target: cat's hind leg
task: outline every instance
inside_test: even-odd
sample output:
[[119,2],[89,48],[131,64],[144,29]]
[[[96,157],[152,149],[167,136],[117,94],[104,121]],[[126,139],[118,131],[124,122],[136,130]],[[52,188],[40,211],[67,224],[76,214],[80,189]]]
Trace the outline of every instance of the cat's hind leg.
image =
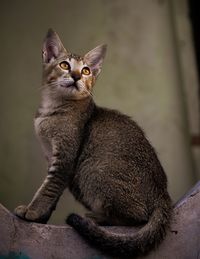
[[87,212],[86,214],[85,212],[85,217],[90,219],[96,223],[97,224],[101,226],[111,226],[113,225],[110,220],[108,220],[107,216],[106,218],[104,214],[91,212]]

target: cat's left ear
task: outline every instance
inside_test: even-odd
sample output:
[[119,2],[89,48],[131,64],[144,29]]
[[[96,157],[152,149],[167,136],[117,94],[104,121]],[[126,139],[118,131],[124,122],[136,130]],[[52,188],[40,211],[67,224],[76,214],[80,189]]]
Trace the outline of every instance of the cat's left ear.
[[46,37],[44,40],[43,46],[42,53],[43,62],[45,63],[49,63],[52,59],[56,59],[61,53],[65,53],[67,52],[64,47],[59,37],[55,31],[51,29],[49,29],[47,33]]
[[84,56],[84,60],[86,63],[92,70],[95,76],[98,76],[99,72],[100,73],[103,61],[104,60],[107,48],[107,45],[105,44],[101,45],[100,45],[90,51]]

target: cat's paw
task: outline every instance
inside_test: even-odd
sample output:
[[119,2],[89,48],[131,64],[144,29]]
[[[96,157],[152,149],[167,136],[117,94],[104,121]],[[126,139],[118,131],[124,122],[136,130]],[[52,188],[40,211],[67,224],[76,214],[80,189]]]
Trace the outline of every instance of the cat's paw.
[[18,206],[16,209],[15,207],[14,214],[23,219],[25,218],[25,215],[27,211],[27,206],[26,205],[22,205]]
[[21,218],[22,219],[29,221],[41,223],[45,223],[48,221],[49,215],[48,217],[46,216],[40,216],[42,215],[35,210],[30,209],[28,206],[24,205],[22,205],[18,206],[14,211],[14,214]]

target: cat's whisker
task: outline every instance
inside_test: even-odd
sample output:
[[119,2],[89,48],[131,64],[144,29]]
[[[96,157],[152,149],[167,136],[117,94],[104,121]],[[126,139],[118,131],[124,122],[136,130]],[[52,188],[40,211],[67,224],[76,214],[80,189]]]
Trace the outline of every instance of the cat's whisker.
[[93,94],[89,91],[86,89],[85,90],[89,95],[93,97]]
[[93,97],[93,96],[92,92],[87,89],[83,84],[78,85],[85,90],[83,91],[86,91],[89,95]]
[[38,90],[42,90],[47,88],[51,86],[56,86],[57,84],[57,82],[52,82],[45,84],[39,87]]

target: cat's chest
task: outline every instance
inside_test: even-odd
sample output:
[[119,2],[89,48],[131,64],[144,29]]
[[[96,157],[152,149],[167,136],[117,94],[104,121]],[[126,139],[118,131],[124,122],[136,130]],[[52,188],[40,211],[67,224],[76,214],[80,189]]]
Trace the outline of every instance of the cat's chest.
[[34,121],[35,133],[36,131],[37,136],[42,137],[52,138],[54,136],[59,134],[59,132],[63,132],[64,128],[67,132],[73,124],[73,122],[70,117],[65,114],[51,114],[49,115],[45,115],[36,117]]
[[45,136],[45,134],[42,134],[42,129],[41,131],[42,124],[45,120],[45,118],[41,117],[37,117],[39,118],[35,118],[34,123],[35,130],[36,134],[41,146],[45,156],[48,162],[50,162],[52,155],[52,147],[50,139]]
[[38,137],[40,135],[40,131],[41,123],[46,119],[43,117],[38,117],[34,119],[34,125],[35,131]]

